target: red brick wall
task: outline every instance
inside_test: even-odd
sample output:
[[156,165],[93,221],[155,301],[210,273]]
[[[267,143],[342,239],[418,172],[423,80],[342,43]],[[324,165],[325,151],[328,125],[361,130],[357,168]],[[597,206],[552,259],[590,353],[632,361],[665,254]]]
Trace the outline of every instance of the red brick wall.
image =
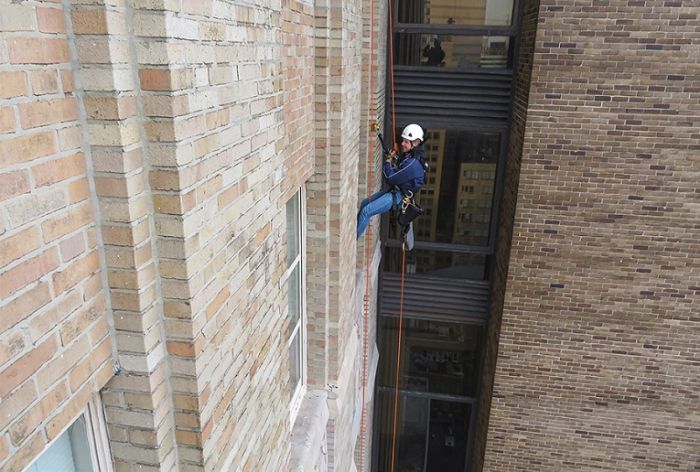
[[542,1],[540,6],[516,210],[484,467],[488,471],[538,470],[543,471],[696,470],[699,464],[697,403],[700,386],[698,247],[697,183],[700,179],[700,134],[700,80],[697,71],[699,37],[697,7],[688,2],[634,2],[613,0],[593,3],[576,0],[567,3]]
[[101,388],[112,375],[112,353],[100,267],[96,227],[89,192],[88,176],[67,37],[63,5],[52,2],[3,4],[0,22],[0,470],[21,470],[83,410],[91,396]]

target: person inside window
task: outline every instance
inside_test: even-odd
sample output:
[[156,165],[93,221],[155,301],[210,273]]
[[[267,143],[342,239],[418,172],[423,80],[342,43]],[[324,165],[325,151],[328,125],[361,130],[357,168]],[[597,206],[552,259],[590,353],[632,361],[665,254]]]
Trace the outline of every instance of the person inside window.
[[396,152],[389,153],[383,167],[383,174],[385,182],[390,189],[380,191],[365,199],[361,203],[357,218],[357,240],[361,237],[366,229],[372,216],[382,214],[398,208],[404,196],[413,196],[423,184],[425,179],[425,172],[422,164],[425,160],[425,154],[422,145],[424,138],[423,128],[416,124],[410,124],[404,128],[401,137],[401,155],[397,156]]
[[436,34],[433,40],[433,45],[427,44],[422,51],[422,55],[428,59],[425,65],[430,66],[440,66],[444,65],[445,53],[441,46],[441,42],[438,36]]

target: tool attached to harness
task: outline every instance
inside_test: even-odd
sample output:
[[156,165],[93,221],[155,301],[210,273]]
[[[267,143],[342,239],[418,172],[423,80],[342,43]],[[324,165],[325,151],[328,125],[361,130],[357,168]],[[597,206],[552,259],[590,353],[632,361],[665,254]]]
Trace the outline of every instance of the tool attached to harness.
[[415,240],[413,230],[413,221],[425,211],[417,204],[416,204],[412,194],[409,191],[409,194],[404,194],[397,217],[397,221],[401,228],[400,232],[403,240],[402,245],[406,251],[413,251]]
[[412,192],[404,193],[397,219],[400,226],[404,227],[408,226],[411,222],[424,213],[424,210],[416,203]]

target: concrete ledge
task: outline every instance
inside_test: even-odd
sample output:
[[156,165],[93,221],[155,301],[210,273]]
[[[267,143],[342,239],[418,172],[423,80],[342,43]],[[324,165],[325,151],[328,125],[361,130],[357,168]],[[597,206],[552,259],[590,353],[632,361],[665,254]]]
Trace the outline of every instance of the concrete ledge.
[[326,470],[327,458],[326,435],[326,429],[329,417],[329,410],[327,404],[328,393],[323,390],[309,390],[304,398],[296,419],[292,432],[292,442],[290,466],[290,472],[296,472],[322,470]]

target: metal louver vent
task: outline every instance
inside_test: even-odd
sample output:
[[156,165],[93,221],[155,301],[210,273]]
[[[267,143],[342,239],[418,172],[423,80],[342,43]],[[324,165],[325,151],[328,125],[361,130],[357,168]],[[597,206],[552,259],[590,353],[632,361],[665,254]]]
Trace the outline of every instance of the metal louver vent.
[[[488,308],[488,281],[458,280],[416,275],[407,275],[404,284],[403,311],[405,316],[428,318],[445,315],[463,319],[483,319],[487,316]],[[399,311],[400,287],[400,274],[384,272],[381,279],[381,302],[380,311],[382,315],[396,316]]]
[[495,124],[506,124],[508,117],[511,88],[512,70],[467,71],[430,68],[400,67],[395,70],[394,80],[397,118],[399,122],[416,120],[417,117],[426,116],[438,119],[487,120]]

